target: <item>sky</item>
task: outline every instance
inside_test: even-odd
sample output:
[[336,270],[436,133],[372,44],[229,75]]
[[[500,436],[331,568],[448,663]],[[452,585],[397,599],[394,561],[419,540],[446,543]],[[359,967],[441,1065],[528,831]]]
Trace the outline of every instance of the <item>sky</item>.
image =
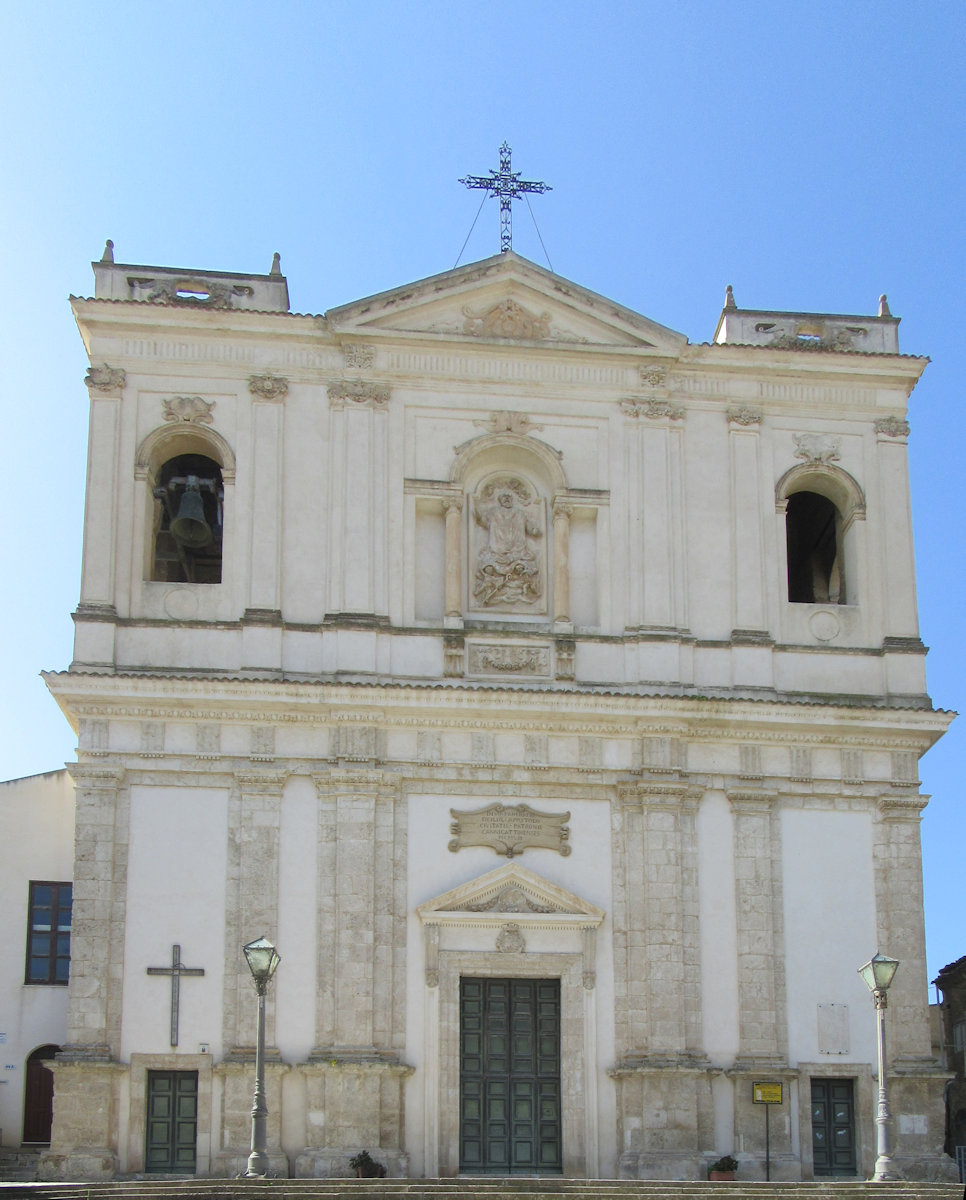
[[[896,0],[760,4],[516,0],[485,5],[321,0],[45,3],[6,5],[0,91],[0,230],[8,264],[0,294],[0,385],[5,436],[0,607],[0,779],[58,768],[74,757],[75,739],[38,675],[69,664],[78,591],[87,431],[86,359],[66,299],[93,293],[90,264],[112,237],[118,262],[261,273],[280,251],[294,311],[316,313],[453,267],[481,202],[457,180],[497,168],[500,143],[512,145],[513,169],[553,187],[531,204],[514,209],[514,250],[558,272],[700,342],[711,339],[728,283],[745,308],[873,314],[882,291],[901,318],[900,349],[932,360],[910,403],[910,457],[921,622],[932,701],[945,710],[963,706],[966,569],[958,486],[966,443],[963,384],[966,377],[965,170],[966,4]],[[966,756],[966,721],[960,719],[920,765],[924,791],[933,796],[922,824],[929,976],[966,952],[962,902],[966,815],[961,793]],[[499,250],[498,205],[485,203],[460,261],[483,259]]]

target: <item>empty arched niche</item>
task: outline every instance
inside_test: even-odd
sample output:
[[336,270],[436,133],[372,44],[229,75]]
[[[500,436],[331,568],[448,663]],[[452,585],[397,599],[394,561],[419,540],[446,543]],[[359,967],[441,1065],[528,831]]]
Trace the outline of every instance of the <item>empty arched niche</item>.
[[777,495],[779,512],[784,512],[787,591],[789,603],[822,604],[856,603],[855,557],[853,523],[865,515],[864,497],[856,481],[844,471],[827,464],[803,464],[788,472],[778,484]]
[[234,476],[234,458],[224,440],[212,431],[182,426],[158,430],[145,441],[138,456],[138,476],[146,481],[150,516],[145,554],[146,578],[156,581],[207,584],[221,583],[225,516],[225,483]]

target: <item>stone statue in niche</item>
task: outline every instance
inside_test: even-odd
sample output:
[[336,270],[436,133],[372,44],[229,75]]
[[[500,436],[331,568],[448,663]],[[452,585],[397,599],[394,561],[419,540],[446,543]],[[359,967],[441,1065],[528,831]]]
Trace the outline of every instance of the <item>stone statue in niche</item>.
[[543,520],[539,499],[521,479],[503,476],[485,485],[473,504],[473,519],[482,532],[477,553],[473,590],[474,601],[481,607],[512,606],[534,606],[542,599],[544,588],[539,541],[544,537]]

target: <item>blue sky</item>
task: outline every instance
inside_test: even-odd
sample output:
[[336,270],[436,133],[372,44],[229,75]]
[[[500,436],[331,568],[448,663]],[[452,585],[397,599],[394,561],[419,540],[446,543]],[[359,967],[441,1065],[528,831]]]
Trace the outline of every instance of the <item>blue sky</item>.
[[[524,2],[489,4],[331,2],[77,3],[7,6],[0,101],[0,227],[8,266],[0,294],[5,425],[2,626],[6,631],[0,692],[0,779],[58,767],[73,756],[73,736],[37,675],[69,664],[78,587],[86,440],[85,358],[66,296],[92,292],[91,261],[113,237],[118,261],[264,272],[278,249],[295,310],[316,312],[452,267],[480,202],[456,180],[497,167],[500,142],[512,144],[514,168],[554,188],[532,202],[555,271],[700,341],[710,339],[729,282],[741,306],[869,314],[884,290],[901,322],[901,348],[933,359],[912,401],[910,451],[922,630],[934,703],[953,710],[962,704],[965,574],[959,483],[966,440],[962,390],[966,371],[964,104],[966,8],[962,3],[826,2],[784,4]],[[959,721],[922,764],[923,787],[934,796],[923,821],[930,976],[966,951],[961,905],[966,819],[961,794],[966,726]],[[486,257],[499,249],[497,205],[490,200],[480,216],[462,261]],[[513,248],[545,263],[527,209],[516,208]]]

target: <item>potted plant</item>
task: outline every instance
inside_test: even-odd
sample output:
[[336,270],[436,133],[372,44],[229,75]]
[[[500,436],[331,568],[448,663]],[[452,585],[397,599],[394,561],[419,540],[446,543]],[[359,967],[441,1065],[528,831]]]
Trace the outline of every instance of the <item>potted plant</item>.
[[734,1180],[738,1165],[737,1159],[731,1155],[724,1155],[709,1166],[709,1179],[715,1181],[729,1181]]
[[386,1169],[385,1165],[372,1159],[367,1149],[350,1158],[350,1167],[356,1171],[357,1178],[382,1178],[386,1176]]

